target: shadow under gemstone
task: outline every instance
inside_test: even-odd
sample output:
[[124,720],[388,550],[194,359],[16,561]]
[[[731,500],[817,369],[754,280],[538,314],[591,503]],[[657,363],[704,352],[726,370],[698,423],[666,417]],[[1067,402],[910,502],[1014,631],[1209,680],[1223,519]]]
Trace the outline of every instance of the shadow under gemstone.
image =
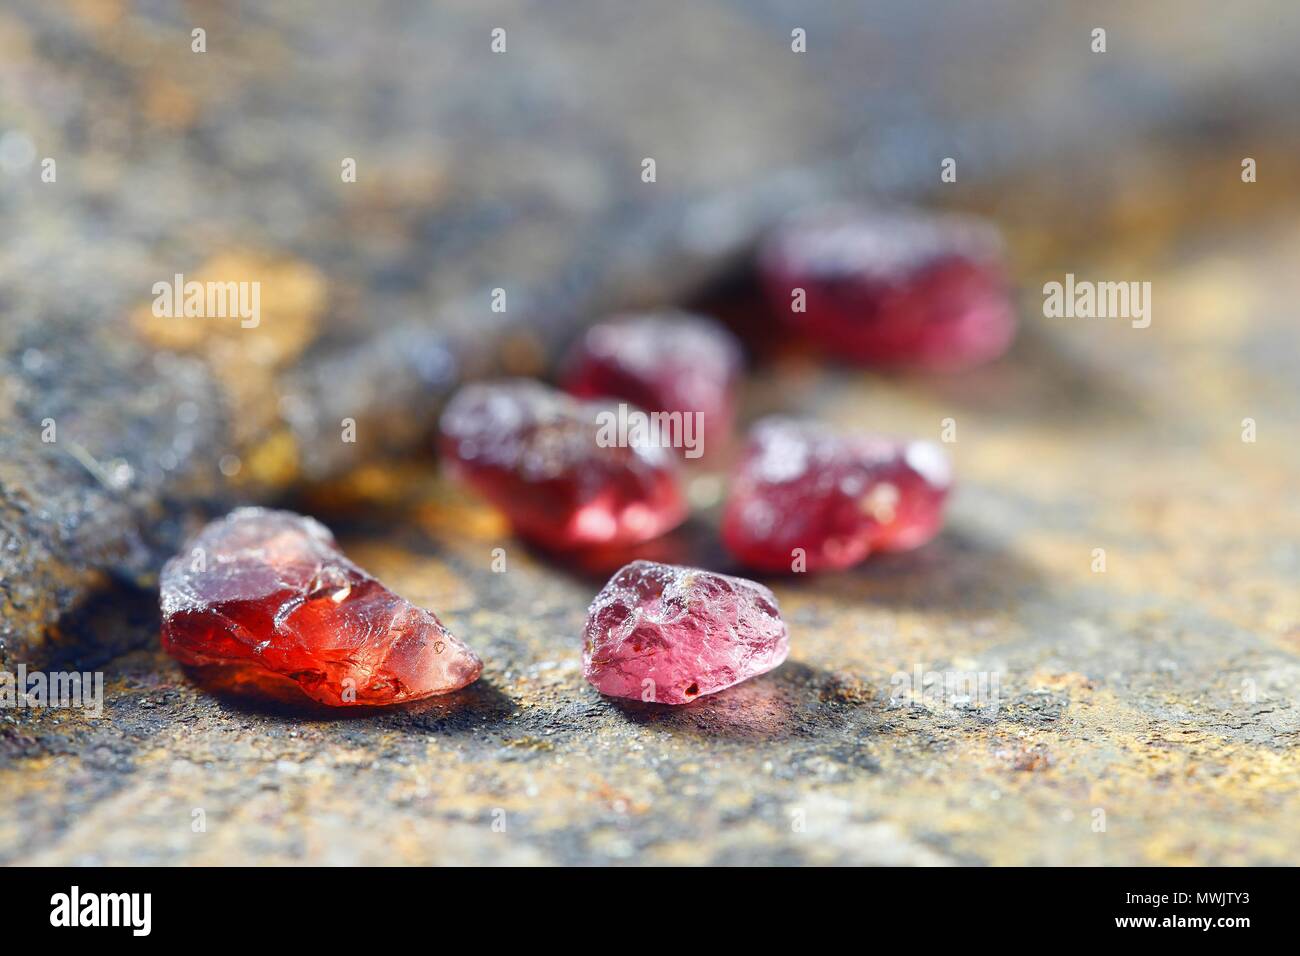
[[507,696],[481,678],[465,688],[412,701],[384,706],[359,705],[336,707],[323,704],[307,696],[293,680],[268,671],[234,665],[183,666],[183,669],[202,689],[216,697],[226,711],[292,721],[301,720],[331,721],[384,718],[441,732],[484,727],[484,720],[502,719],[513,710],[513,704]]
[[868,704],[870,696],[850,687],[851,682],[829,671],[795,660],[788,660],[773,670],[683,705],[670,705],[616,698],[604,698],[630,721],[676,733],[753,741],[790,739],[808,733],[815,726],[823,727],[828,718],[827,707],[842,703],[858,706]]

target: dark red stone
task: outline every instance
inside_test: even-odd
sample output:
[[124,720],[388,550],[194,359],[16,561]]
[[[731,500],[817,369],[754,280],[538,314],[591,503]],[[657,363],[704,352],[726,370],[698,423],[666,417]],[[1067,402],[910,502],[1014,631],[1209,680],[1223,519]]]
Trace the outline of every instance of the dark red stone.
[[285,511],[243,507],[206,526],[182,553],[168,561],[161,574],[162,645],[167,652],[228,688],[273,693],[292,687],[318,702],[334,706],[394,704],[452,691],[477,680],[483,663],[431,613],[400,598],[342,555],[329,531],[316,520]]
[[619,316],[590,327],[570,350],[563,367],[562,384],[567,392],[583,399],[606,397],[624,400],[648,412],[701,413],[705,450],[724,448],[733,424],[736,388],[743,364],[740,346],[726,329],[708,318],[679,312]]
[[874,436],[841,434],[822,425],[781,418],[768,418],[754,425],[744,456],[737,466],[723,518],[722,535],[728,550],[748,568],[776,572],[849,568],[874,551],[896,551],[919,547],[939,532],[943,519],[943,508],[951,482],[947,457],[935,442],[903,441]]
[[[1015,335],[1015,310],[1004,277],[1001,239],[993,226],[969,217],[908,212],[875,212],[838,208],[812,213],[779,229],[764,243],[759,256],[760,273],[774,310],[798,331],[838,358],[863,365],[951,371],[977,365],[1002,355]],[[804,289],[804,312],[792,310],[793,290]]]
[[621,546],[653,539],[683,522],[687,509],[679,485],[676,456],[671,449],[644,444],[627,446],[600,443],[600,413],[611,411],[607,402],[584,402],[532,380],[516,379],[465,386],[453,398],[441,417],[441,450],[454,471],[506,514],[519,534],[553,550],[592,546]]

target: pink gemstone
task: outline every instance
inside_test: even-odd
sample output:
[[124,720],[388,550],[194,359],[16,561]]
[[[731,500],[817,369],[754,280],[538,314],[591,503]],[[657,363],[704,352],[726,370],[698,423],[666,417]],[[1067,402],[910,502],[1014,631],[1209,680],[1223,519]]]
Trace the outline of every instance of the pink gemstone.
[[734,415],[735,392],[742,365],[741,349],[732,335],[719,324],[707,318],[683,313],[620,316],[592,327],[575,343],[566,360],[562,386],[570,393],[581,398],[607,397],[624,400],[649,412],[700,414],[702,433],[708,436],[708,447],[721,448],[730,434]]
[[233,688],[278,692],[292,686],[318,702],[334,706],[395,704],[455,690],[477,680],[483,665],[477,656],[430,613],[400,598],[341,554],[329,530],[315,520],[285,511],[243,507],[206,526],[183,552],[166,563],[161,576],[162,644],[168,653]]
[[[954,370],[984,363],[1004,353],[1015,334],[1015,310],[1005,282],[1000,237],[992,226],[968,217],[907,212],[872,213],[841,208],[816,212],[777,231],[760,250],[759,263],[764,286],[777,313],[833,355],[864,365]],[[794,309],[797,289],[804,292],[804,311]]]
[[927,441],[903,441],[867,435],[843,435],[819,424],[771,417],[754,425],[744,456],[737,467],[723,516],[722,533],[725,545],[746,567],[775,572],[847,568],[859,562],[874,550],[898,551],[918,547],[939,532],[943,521],[943,509],[951,481],[948,459],[938,445]]
[[734,685],[778,666],[788,657],[788,634],[773,593],[761,584],[699,569],[637,560],[618,571],[595,598],[588,612],[583,655],[585,677],[605,695],[669,704],[683,704]]
[[452,469],[506,514],[519,534],[552,549],[594,546],[621,546],[653,539],[683,522],[687,508],[679,488],[676,456],[670,449],[650,444],[617,445],[614,429],[606,430],[600,413],[613,414],[607,403],[582,402],[537,382],[520,379],[466,386],[454,396],[441,417],[441,448]]

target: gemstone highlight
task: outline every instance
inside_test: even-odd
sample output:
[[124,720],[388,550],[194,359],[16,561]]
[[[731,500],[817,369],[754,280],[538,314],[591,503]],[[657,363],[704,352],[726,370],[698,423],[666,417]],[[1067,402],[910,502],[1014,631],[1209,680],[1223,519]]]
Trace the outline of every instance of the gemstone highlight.
[[459,689],[478,679],[483,665],[475,653],[447,630],[434,615],[394,594],[342,554],[329,530],[314,519],[286,511],[242,507],[204,527],[186,549],[165,564],[161,578],[162,645],[169,654],[227,687],[280,693],[292,687],[316,701],[332,706],[364,706],[402,703]]
[[685,704],[775,668],[786,659],[789,649],[788,633],[772,591],[756,582],[694,568],[637,560],[618,570],[590,605],[584,637],[583,665],[585,678],[605,695],[668,704]]

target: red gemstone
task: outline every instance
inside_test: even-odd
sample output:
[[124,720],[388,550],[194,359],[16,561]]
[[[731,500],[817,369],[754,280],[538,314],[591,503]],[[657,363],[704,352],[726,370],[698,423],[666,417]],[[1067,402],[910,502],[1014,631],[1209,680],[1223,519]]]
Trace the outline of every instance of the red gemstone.
[[[567,392],[581,398],[620,398],[646,411],[680,415],[699,414],[699,434],[708,436],[709,447],[723,447],[732,427],[737,382],[742,368],[741,349],[732,335],[719,324],[702,316],[674,313],[620,316],[589,328],[568,353],[562,383]],[[701,457],[688,449],[687,457]]]
[[658,703],[683,704],[716,692],[777,667],[789,655],[788,633],[772,591],[757,582],[686,567],[637,560],[618,571],[592,602],[585,631],[583,660],[585,677],[603,694]]
[[684,521],[687,509],[679,486],[676,455],[669,449],[649,443],[619,444],[602,415],[616,415],[606,403],[583,402],[534,381],[519,379],[466,386],[453,397],[441,418],[441,450],[456,472],[508,516],[518,533],[550,549],[633,544],[655,538]]
[[395,704],[455,690],[477,680],[483,665],[477,656],[429,613],[394,594],[341,554],[329,530],[315,520],[285,511],[243,507],[205,527],[185,551],[168,561],[161,576],[162,643],[166,652],[231,687],[278,692],[292,686],[318,702],[335,706]]
[[919,547],[939,532],[951,479],[947,457],[935,442],[901,441],[874,436],[841,434],[821,425],[774,417],[755,424],[745,453],[736,470],[723,518],[722,532],[725,545],[745,566],[772,572],[847,568],[859,562],[874,550],[897,551]]
[[[863,365],[955,370],[987,362],[1005,352],[1015,333],[1015,311],[1004,277],[1001,240],[995,228],[981,221],[961,216],[903,212],[877,213],[837,209],[816,212],[777,231],[763,246],[759,258],[763,284],[777,313],[832,354]],[[803,300],[800,311],[797,290],[802,290]]]

